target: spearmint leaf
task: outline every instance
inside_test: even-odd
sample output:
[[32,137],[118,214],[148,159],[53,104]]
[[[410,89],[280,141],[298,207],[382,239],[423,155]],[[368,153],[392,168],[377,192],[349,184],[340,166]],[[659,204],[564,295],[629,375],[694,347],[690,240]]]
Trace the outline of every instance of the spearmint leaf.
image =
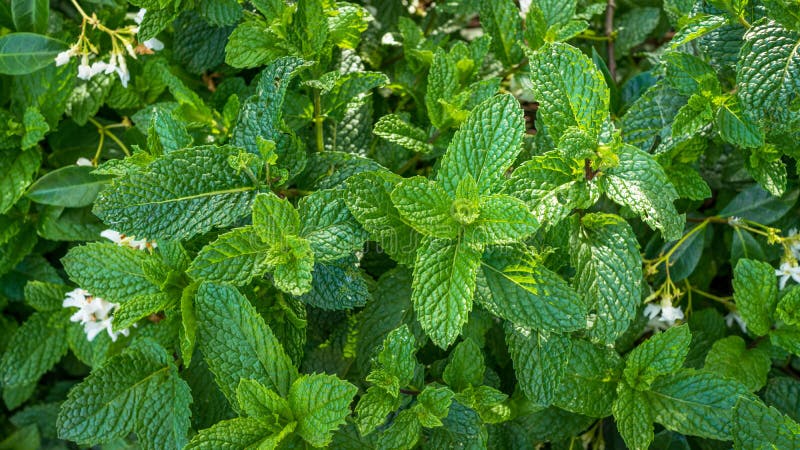
[[428,75],[427,85],[425,99],[425,103],[429,118],[433,126],[439,129],[446,129],[450,124],[452,119],[447,116],[444,106],[440,101],[442,100],[449,101],[455,96],[458,86],[457,69],[455,63],[452,58],[440,48],[437,48],[432,61]]
[[667,75],[664,80],[682,95],[690,96],[699,92],[704,89],[709,90],[713,93],[718,93],[720,88],[716,73],[711,65],[696,56],[680,52],[669,52],[663,56],[663,60],[667,63]]
[[659,378],[652,384],[647,394],[655,422],[662,424],[665,428],[683,434],[721,440],[731,440],[732,410],[738,398],[749,396],[747,388],[737,382],[715,374],[687,369]]
[[773,316],[778,299],[778,291],[775,274],[775,269],[766,262],[743,258],[738,261],[734,269],[733,285],[734,289],[734,299],[738,310],[742,318],[746,322],[748,331],[758,336],[766,335],[770,330],[773,323]]
[[273,282],[278,289],[296,296],[303,295],[311,290],[313,281],[312,272],[314,268],[314,254],[308,240],[289,235],[284,237],[280,245],[270,249],[267,263],[274,267],[273,276]]
[[423,177],[418,176],[401,180],[390,194],[392,202],[404,220],[416,230],[422,234],[439,238],[454,238],[458,234],[460,226],[453,216],[451,208],[453,201],[440,184]]
[[604,78],[589,58],[576,48],[564,43],[555,43],[543,47],[530,55],[531,79],[534,97],[540,104],[537,113],[546,125],[548,132],[558,144],[568,127],[575,126],[592,135],[599,135],[603,122],[607,120],[610,101],[610,94]]
[[647,450],[654,439],[653,422],[652,415],[646,395],[629,387],[624,383],[620,383],[617,390],[617,397],[612,407],[612,412],[619,432],[628,448],[635,450]]
[[180,377],[172,359],[164,349],[148,338],[110,359],[101,367],[95,370],[81,383],[70,390],[66,402],[62,405],[58,420],[59,437],[87,445],[107,443],[135,431],[140,445],[146,449],[181,449],[187,442],[187,433],[190,423],[190,404],[192,400],[188,385]]
[[225,63],[235,68],[252,68],[271,63],[288,53],[287,46],[281,37],[277,35],[263,19],[247,16],[246,20],[237,26],[229,36],[225,48]]
[[517,100],[512,95],[499,95],[486,100],[474,108],[453,137],[443,158],[437,176],[437,180],[448,194],[453,195],[460,181],[469,174],[476,182],[479,194],[486,195],[499,192],[506,172],[522,149],[522,139],[525,129],[522,111]]
[[551,271],[525,253],[523,249],[510,247],[492,249],[485,254],[479,266],[477,289],[477,299],[490,312],[517,325],[543,331],[556,333],[573,331],[586,328],[587,307],[575,290],[557,274]]
[[222,27],[236,24],[240,19],[242,15],[242,8],[236,0],[201,0],[197,6],[198,11],[202,16],[210,24],[218,27]]
[[776,197],[784,196],[787,184],[787,172],[785,163],[782,160],[782,155],[780,151],[775,151],[774,147],[768,145],[752,151],[749,158],[746,162],[745,166],[752,177],[765,189],[771,194]]
[[202,283],[198,289],[195,300],[196,313],[198,321],[197,336],[197,344],[222,391],[233,406],[237,405],[236,391],[240,378],[253,379],[284,396],[288,394],[290,385],[298,376],[297,371],[278,340],[248,300],[233,287],[208,283]]
[[776,409],[765,405],[759,401],[749,398],[742,398],[736,403],[733,414],[733,423],[732,432],[735,450],[753,449],[797,448],[800,443],[800,425],[789,417],[781,413]]
[[288,419],[292,419],[292,413],[287,400],[281,397],[276,393],[254,380],[250,379],[242,379],[239,383],[236,392],[237,402],[241,410],[246,414],[251,417],[269,418],[273,415]]
[[356,424],[360,434],[365,436],[371,433],[379,426],[386,422],[387,416],[391,413],[397,410],[400,405],[400,397],[395,397],[385,390],[374,386],[369,388],[365,394],[361,396],[356,407],[356,413],[357,415]]
[[65,298],[67,292],[71,290],[68,286],[64,285],[41,281],[29,281],[24,288],[24,292],[25,302],[38,311],[54,311],[63,308],[62,303]]
[[295,236],[299,234],[301,229],[299,212],[286,199],[282,199],[271,193],[257,195],[253,204],[253,229],[263,242],[272,246],[280,244],[284,240],[286,236]]
[[644,151],[649,151],[656,142],[657,137],[664,143],[672,142],[672,122],[679,109],[686,104],[687,99],[666,83],[660,82],[652,86],[633,103],[622,118],[620,126],[624,143],[633,145]]
[[[785,323],[789,325],[800,325],[800,287],[795,286],[790,288],[789,288],[781,298],[776,309],[777,316]],[[26,290],[26,301],[27,299],[27,288]]]
[[329,29],[324,5],[322,0],[308,0],[298,4],[292,19],[292,25],[288,31],[288,38],[297,49],[301,50],[303,57],[309,60],[313,60],[320,56],[328,38]]
[[548,218],[543,224],[546,229],[554,226],[569,215],[573,209],[588,208],[596,199],[585,180],[583,163],[571,158],[566,158],[553,151],[544,155],[534,157],[524,163],[515,170],[507,184],[506,191],[525,202],[534,216]]
[[150,280],[144,268],[144,264],[155,261],[155,257],[145,252],[108,242],[102,243],[91,243],[81,246],[72,248],[62,260],[66,272],[75,283],[92,294],[113,302],[125,301],[136,296],[159,293],[161,289]]
[[543,406],[551,405],[555,400],[571,352],[572,344],[571,340],[565,336],[554,334],[547,335],[521,327],[506,325],[506,341],[520,388],[527,398],[536,405]]
[[743,339],[738,336],[729,336],[715,342],[706,357],[703,370],[737,380],[754,392],[759,390],[767,384],[767,375],[771,367],[771,359],[768,351],[757,347],[748,350]]
[[343,49],[356,49],[361,40],[361,34],[368,29],[368,25],[372,18],[368,10],[362,7],[356,5],[344,3],[338,3],[336,10],[335,15],[328,17],[329,37],[330,42]]
[[367,284],[358,268],[345,259],[341,264],[314,264],[313,277],[311,284],[311,290],[300,297],[300,300],[309,305],[328,310],[338,310],[349,309],[364,306],[370,296]]
[[691,341],[691,336],[688,325],[682,325],[677,327],[672,327],[665,332],[654,335],[633,349],[626,358],[626,367],[623,373],[628,384],[633,388],[639,390],[646,390],[657,377],[677,371],[683,364],[688,354]]
[[396,114],[390,114],[380,118],[374,125],[374,134],[395,144],[412,151],[424,154],[429,153],[433,150],[433,146],[428,141],[428,134],[424,130],[409,123],[400,116]]
[[658,25],[661,13],[661,9],[656,7],[642,7],[632,9],[619,16],[614,23],[615,27],[618,28],[615,42],[615,46],[620,56],[628,54],[631,50],[642,42]]
[[341,425],[345,423],[345,419],[351,412],[349,406],[358,390],[355,386],[332,375],[321,374],[303,375],[293,383],[288,394],[288,401],[295,418],[298,422],[295,432],[299,435],[308,443],[316,447],[324,446],[331,442],[333,432]]
[[628,223],[617,216],[599,213],[592,213],[583,217],[580,232],[573,236],[572,266],[576,269],[575,287],[593,307],[597,314],[594,326],[590,331],[590,336],[594,339],[610,345],[625,332],[634,319],[641,300],[641,281],[643,277],[637,239]]
[[28,397],[13,399],[11,395],[12,391],[31,384],[36,384],[42,375],[53,367],[67,352],[67,332],[66,328],[68,314],[63,310],[57,310],[53,312],[37,312],[31,315],[10,337],[7,349],[0,360],[0,383],[3,387],[3,397],[8,408],[13,410]]
[[[171,152],[148,165],[145,170],[133,172],[114,180],[109,187],[101,192],[96,200],[93,212],[113,228],[123,233],[149,239],[183,240],[208,231],[214,228],[228,226],[247,214],[255,196],[255,186],[245,173],[237,171],[229,165],[227,157],[238,154],[239,150],[234,147],[201,146]],[[200,178],[196,177],[198,173],[206,174]]]
[[338,122],[343,119],[348,107],[353,100],[375,88],[385,85],[389,82],[388,78],[383,73],[377,72],[362,72],[349,73],[337,79],[329,93],[322,98],[322,110],[327,117]]
[[514,2],[510,0],[479,0],[479,14],[482,27],[492,38],[491,44],[495,55],[507,66],[512,66],[519,63],[524,55],[521,44],[523,42],[522,23],[519,11]]
[[156,108],[151,117],[148,132],[148,140],[147,144],[151,154],[158,155],[165,154],[188,146],[192,143],[192,139],[187,130],[184,124],[180,122],[168,111]]
[[421,425],[426,428],[431,428],[438,427],[443,425],[441,419],[447,416],[454,394],[451,390],[445,387],[435,387],[429,384],[417,397],[417,404],[412,408],[416,413]]
[[415,411],[408,409],[399,413],[393,421],[392,424],[377,437],[377,448],[388,448],[400,450],[409,450],[413,448],[421,437],[422,427]]
[[476,276],[480,263],[481,253],[463,242],[440,239],[426,238],[418,250],[413,280],[412,302],[416,316],[426,334],[430,337],[434,344],[442,348],[447,348],[458,337],[472,307]]
[[740,110],[738,103],[731,105],[723,105],[716,114],[715,123],[723,140],[731,144],[746,148],[758,148],[764,145],[764,133],[756,123],[744,112]]
[[728,23],[727,18],[721,15],[716,15],[698,14],[691,18],[678,30],[670,41],[669,48],[674,50],[689,42],[702,37],[719,28]]
[[319,190],[301,199],[298,205],[298,210],[302,224],[300,235],[309,240],[315,256],[315,260],[324,262],[337,260],[351,255],[356,251],[361,250],[367,237],[364,231],[352,216],[345,203],[343,190]]
[[262,241],[252,226],[248,226],[235,229],[219,236],[216,240],[207,245],[200,251],[187,270],[187,274],[195,280],[228,283],[239,286],[249,283],[252,279],[263,275],[269,268],[266,251],[271,247]]
[[681,198],[685,198],[693,200],[702,200],[711,197],[712,193],[710,188],[703,178],[694,167],[686,164],[673,164],[665,168],[665,172]]
[[16,149],[4,150],[0,151],[0,170],[4,174],[0,179],[0,214],[7,212],[22,196],[28,186],[32,181],[41,164],[42,158],[40,149],[34,149],[22,151]]
[[691,137],[701,132],[714,119],[714,113],[712,107],[711,99],[701,94],[695,94],[690,97],[686,105],[682,106],[677,113],[672,124],[672,135],[673,139],[682,139]]
[[597,346],[586,341],[573,339],[571,353],[558,390],[554,398],[554,405],[569,411],[594,417],[604,417],[610,414],[612,403],[616,395],[616,387],[622,369],[623,363],[617,352],[610,348]]
[[669,181],[662,167],[648,154],[628,144],[621,146],[618,154],[620,162],[618,166],[609,169],[600,176],[600,183],[609,198],[620,205],[628,207],[641,216],[643,221],[652,227],[659,229],[667,241],[679,239],[682,233],[685,219],[683,215],[679,215],[672,202],[678,198],[676,190]]
[[478,386],[483,384],[485,365],[483,355],[480,348],[476,342],[470,338],[466,338],[456,346],[450,355],[449,361],[443,372],[442,379],[452,388],[457,391],[461,391],[471,386]]
[[522,201],[508,195],[497,194],[480,198],[480,214],[476,221],[469,227],[466,234],[468,239],[474,242],[480,242],[488,245],[499,244],[508,244],[522,241],[535,232],[539,227],[538,221]]
[[265,441],[272,430],[263,420],[249,417],[241,417],[233,419],[220,421],[211,427],[200,431],[184,449],[189,450],[213,450],[222,449],[226,450],[243,449],[259,449],[261,444]]
[[23,150],[27,150],[35,146],[38,142],[42,140],[47,132],[51,130],[45,118],[36,106],[31,106],[26,109],[23,118],[23,124],[25,128],[25,134],[24,134],[20,145]]
[[402,325],[389,333],[383,343],[383,347],[377,358],[378,363],[386,371],[397,377],[400,386],[405,386],[409,384],[413,377],[415,367],[417,363],[414,354],[416,351],[416,340],[407,325]]
[[742,48],[737,66],[737,94],[744,109],[760,122],[764,122],[777,129],[786,129],[794,126],[800,118],[795,108],[786,106],[795,103],[800,83],[800,56],[797,52],[797,47],[800,42],[800,33],[787,30],[775,22],[770,21],[754,26],[747,31],[744,37],[745,43]]

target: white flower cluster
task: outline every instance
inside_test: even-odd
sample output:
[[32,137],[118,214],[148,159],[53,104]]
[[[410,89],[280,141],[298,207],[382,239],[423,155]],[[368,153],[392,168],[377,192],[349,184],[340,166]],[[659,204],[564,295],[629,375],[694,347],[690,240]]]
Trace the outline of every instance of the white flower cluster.
[[790,244],[790,248],[791,252],[795,259],[800,260],[800,235],[795,227],[788,231],[788,237],[795,240]]
[[[78,79],[88,80],[101,73],[108,74],[117,73],[123,87],[127,87],[131,77],[126,62],[126,56],[122,49],[116,45],[110,54],[108,62],[102,61],[97,61],[90,64],[89,60],[90,52],[80,39],[78,42],[67,50],[60,53],[55,58],[56,66],[61,66],[67,64],[73,56],[81,56],[81,62],[78,68]],[[158,51],[164,48],[163,43],[154,37],[141,43],[148,51]],[[112,36],[112,40],[119,38],[122,42],[122,47],[129,56],[136,59],[136,52],[130,40],[122,40],[121,38]],[[141,24],[146,10],[142,8],[133,19],[137,25]],[[129,28],[132,34],[138,33],[138,26]]]
[[101,232],[101,237],[108,239],[120,246],[125,246],[139,250],[152,249],[157,247],[156,241],[148,241],[144,239],[135,239],[135,236],[128,236],[113,230],[109,229]]
[[644,310],[644,314],[649,320],[646,328],[653,330],[665,330],[675,325],[676,320],[684,320],[684,314],[680,307],[673,307],[670,300],[665,299],[659,304],[651,303],[647,304]]
[[780,290],[783,290],[786,286],[787,282],[791,279],[796,283],[800,284],[800,237],[797,229],[794,228],[789,230],[787,237],[791,239],[788,249],[792,256],[786,256],[790,259],[784,259],[777,270],[775,270],[775,275],[780,278],[779,283]]
[[69,318],[73,322],[79,322],[84,326],[84,330],[89,341],[93,341],[96,336],[105,330],[113,341],[116,341],[119,335],[129,336],[129,330],[125,329],[117,331],[113,331],[111,314],[119,307],[119,304],[109,302],[99,297],[93,296],[88,292],[79,288],[69,292],[62,304],[63,307],[75,307],[80,309]]

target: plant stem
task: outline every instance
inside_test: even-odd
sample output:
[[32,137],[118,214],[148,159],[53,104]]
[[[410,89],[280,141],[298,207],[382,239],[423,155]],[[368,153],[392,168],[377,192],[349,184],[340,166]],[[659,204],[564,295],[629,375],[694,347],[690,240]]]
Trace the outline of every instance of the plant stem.
[[608,64],[608,68],[613,81],[616,82],[617,76],[617,71],[615,57],[615,51],[613,35],[614,29],[614,14],[616,6],[615,0],[607,0],[607,4],[605,20],[605,34],[608,39],[607,46]]
[[314,99],[314,117],[313,121],[315,122],[316,139],[317,151],[319,152],[323,152],[324,148],[323,125],[324,119],[321,112],[321,94],[319,89],[314,89],[313,93]]

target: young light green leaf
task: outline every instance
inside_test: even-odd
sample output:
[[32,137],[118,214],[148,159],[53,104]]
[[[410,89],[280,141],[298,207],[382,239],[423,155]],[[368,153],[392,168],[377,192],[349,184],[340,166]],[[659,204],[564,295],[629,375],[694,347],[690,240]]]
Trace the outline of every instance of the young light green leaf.
[[444,106],[441,102],[442,100],[449,101],[455,96],[458,86],[457,69],[455,63],[452,58],[440,48],[437,48],[432,60],[428,76],[425,99],[425,103],[429,118],[433,126],[439,129],[446,129],[450,124],[452,119],[447,115]]
[[410,450],[415,446],[421,436],[422,427],[415,411],[409,409],[400,412],[389,427],[380,434],[377,439],[377,448],[388,448],[400,450]]
[[738,311],[747,325],[748,331],[758,336],[762,336],[768,333],[773,323],[773,316],[778,299],[778,291],[774,268],[766,262],[743,258],[738,261],[734,269],[733,285],[734,289],[734,297]]
[[715,119],[715,124],[719,130],[720,136],[724,140],[730,144],[746,148],[758,148],[764,145],[764,131],[743,111],[741,111],[737,102],[735,105],[723,105],[717,112]]
[[447,193],[453,196],[459,183],[466,175],[470,175],[476,181],[479,193],[485,195],[499,192],[506,172],[522,149],[522,139],[525,129],[522,111],[517,100],[512,95],[499,95],[488,99],[475,107],[453,137],[443,158],[436,178]]
[[252,226],[245,226],[221,235],[214,241],[202,248],[187,270],[187,274],[194,279],[215,282],[229,283],[237,286],[249,283],[252,279],[263,275],[269,268],[267,261],[267,252],[270,247],[261,240]]
[[521,43],[523,42],[522,23],[518,9],[512,0],[480,0],[479,5],[479,13],[482,27],[492,38],[492,46],[495,54],[508,68],[521,62],[524,56]]
[[397,377],[400,386],[405,386],[409,384],[413,378],[415,366],[418,365],[414,356],[416,349],[416,341],[408,326],[404,324],[389,333],[383,343],[383,347],[377,358],[377,362],[379,363],[382,369]]
[[327,445],[332,441],[332,433],[345,422],[345,418],[351,413],[349,406],[358,390],[355,386],[332,375],[319,374],[305,375],[293,382],[288,394],[288,401],[292,411],[298,423],[295,431],[308,443],[316,447]]
[[278,289],[296,296],[302,295],[310,291],[312,287],[314,264],[314,254],[308,240],[294,236],[288,235],[283,238],[280,244],[270,249],[268,255],[267,263],[274,267],[273,274],[273,281]]
[[202,283],[198,289],[195,300],[198,323],[197,336],[197,344],[222,391],[232,405],[237,405],[236,389],[241,378],[253,379],[282,395],[287,395],[291,384],[298,376],[297,371],[278,340],[248,300],[233,287],[208,283]]
[[361,396],[356,407],[356,411],[357,417],[356,422],[360,435],[365,436],[371,433],[379,426],[386,422],[387,416],[399,408],[401,398],[392,395],[385,390],[379,387],[374,386],[369,388],[365,394]]
[[251,417],[269,419],[274,415],[291,421],[293,417],[288,401],[260,383],[251,379],[242,379],[239,383],[236,392],[237,403],[241,411]]
[[151,340],[145,339],[109,360],[100,368],[95,370],[81,383],[70,390],[66,401],[62,406],[58,421],[58,436],[85,445],[106,443],[135,432],[143,449],[181,449],[189,441],[186,437],[190,423],[190,404],[192,400],[188,385],[179,375],[171,357],[164,349]]
[[743,339],[738,336],[729,336],[715,342],[706,356],[704,370],[739,381],[751,391],[758,391],[767,384],[767,376],[772,364],[769,352],[761,348],[748,349]]
[[607,196],[616,203],[630,208],[639,215],[645,223],[660,230],[667,241],[679,239],[682,233],[684,224],[684,216],[678,214],[673,203],[678,197],[676,190],[669,181],[662,167],[648,154],[630,145],[625,144],[618,150],[619,165],[604,171],[600,178],[600,183]]
[[480,348],[474,340],[470,338],[466,338],[456,346],[450,355],[449,361],[442,375],[442,379],[452,388],[456,391],[461,391],[471,386],[478,386],[483,384],[485,365],[483,355]]
[[433,146],[428,141],[428,135],[424,130],[409,123],[397,114],[390,114],[380,118],[374,125],[374,134],[389,141],[409,150],[420,153],[429,153],[433,150]]
[[[248,212],[255,196],[255,186],[245,173],[237,171],[228,164],[228,157],[239,153],[236,147],[201,146],[175,151],[155,160],[143,171],[133,172],[114,180],[109,188],[101,192],[96,201],[93,212],[115,229],[123,233],[154,239],[181,240],[209,231],[214,228],[230,225]],[[207,174],[201,178],[196,178],[198,173]]]
[[480,242],[488,245],[505,244],[520,242],[535,232],[539,227],[539,222],[522,201],[508,195],[496,194],[482,197],[479,204],[480,214],[475,222],[468,229],[465,236],[472,242]]
[[309,240],[311,246],[314,252],[315,260],[324,262],[338,260],[353,255],[355,251],[361,250],[367,237],[365,232],[359,225],[346,206],[342,190],[319,190],[310,195],[303,198],[298,204],[298,211],[301,218],[302,226],[299,235]]
[[417,231],[425,235],[440,238],[455,238],[460,228],[459,224],[453,216],[452,206],[453,200],[439,183],[418,176],[400,181],[391,193],[391,200],[405,221],[411,225]]
[[634,319],[641,300],[641,289],[642,271],[637,239],[629,225],[622,219],[617,216],[607,214],[593,213],[582,218],[580,231],[572,239],[572,264],[576,270],[575,284],[577,289],[596,311],[597,315],[594,326],[590,331],[592,338],[607,344],[612,343],[625,332]]
[[654,335],[633,349],[626,358],[626,366],[623,373],[629,386],[637,390],[646,390],[657,377],[675,372],[682,366],[689,351],[689,345],[691,341],[691,336],[688,325],[682,325]]
[[253,204],[253,229],[263,242],[272,246],[280,244],[284,240],[286,236],[295,236],[299,234],[301,229],[300,224],[300,217],[298,213],[288,200],[280,198],[273,194],[258,194]]
[[435,428],[443,425],[441,419],[447,416],[454,394],[451,390],[445,387],[437,387],[433,385],[428,385],[417,397],[417,403],[413,408],[421,425],[426,428]]
[[240,417],[218,422],[211,427],[200,431],[185,448],[185,450],[249,449],[259,449],[273,431],[271,427],[261,419],[246,417]]
[[610,100],[610,95],[603,76],[597,69],[589,58],[576,48],[564,43],[556,43],[543,47],[530,55],[531,78],[534,97],[540,104],[537,114],[541,116],[551,137],[558,143],[568,127],[575,126],[594,136],[599,135],[603,122],[607,119]]
[[472,307],[476,276],[482,254],[463,242],[440,239],[426,238],[418,250],[413,279],[412,303],[418,320],[425,332],[438,347],[446,348],[458,337]]

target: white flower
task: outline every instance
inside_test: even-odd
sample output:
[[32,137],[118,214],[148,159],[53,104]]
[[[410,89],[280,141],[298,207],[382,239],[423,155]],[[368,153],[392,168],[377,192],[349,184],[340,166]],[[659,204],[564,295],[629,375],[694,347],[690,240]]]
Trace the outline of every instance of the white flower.
[[661,307],[658,305],[652,303],[648,304],[647,304],[644,310],[644,315],[648,317],[648,319],[654,319],[658,317],[661,311]]
[[88,60],[88,55],[83,54],[81,63],[78,68],[78,79],[89,80],[93,75]]
[[670,300],[664,298],[660,305],[652,303],[646,305],[643,313],[649,320],[646,329],[653,330],[665,330],[675,325],[676,320],[684,320],[684,315],[680,307],[673,307]]
[[71,58],[73,56],[77,55],[79,50],[77,45],[74,45],[67,50],[59,53],[55,58],[56,66],[61,66],[67,64]]
[[93,166],[93,165],[92,161],[87,158],[83,157],[79,157],[75,164],[79,166]]
[[127,41],[124,45],[125,48],[128,53],[132,58],[136,59],[136,54],[132,45],[128,42]]
[[119,304],[109,302],[99,297],[92,296],[89,292],[79,288],[67,293],[67,296],[62,303],[63,307],[73,307],[80,308],[70,317],[70,321],[81,323],[84,327],[84,331],[87,335],[87,339],[91,341],[100,333],[105,330],[114,342],[120,334],[127,336],[130,333],[128,329],[121,330],[116,332],[112,330],[112,319],[111,315],[119,306]]
[[116,71],[120,79],[122,85],[126,88],[130,79],[130,75],[126,65],[126,61],[124,55],[119,54],[117,60],[118,58],[118,66],[116,67]]
[[164,46],[164,45],[161,41],[156,38],[152,38],[143,42],[143,45],[147,48],[154,51],[158,51],[163,50]]
[[725,322],[728,327],[732,327],[735,322],[739,326],[743,333],[747,333],[746,324],[745,322],[739,314],[735,312],[731,312],[725,316]]
[[120,246],[125,246],[139,250],[144,250],[150,248],[156,248],[157,246],[155,241],[149,242],[145,239],[136,240],[134,236],[129,236],[110,229],[108,229],[101,232],[101,236],[114,242]]
[[795,238],[794,242],[790,245],[790,249],[795,259],[800,260],[800,236],[798,236],[798,230],[795,228],[793,228],[788,231],[788,237]]
[[519,4],[520,6],[520,13],[523,18],[527,14],[531,4],[531,0],[520,0]]
[[93,63],[90,68],[92,78],[94,76],[105,72],[107,68],[107,63],[106,63],[102,61],[98,61],[98,62]]
[[800,267],[796,263],[792,263],[788,261],[784,261],[779,268],[775,270],[775,275],[780,277],[779,286],[782,291],[786,287],[787,282],[791,277],[796,283],[800,283]]
[[660,320],[666,323],[670,326],[673,326],[677,320],[684,320],[684,315],[680,307],[673,307],[670,305],[662,306],[661,316]]
[[146,9],[142,8],[138,12],[133,19],[136,24],[141,24],[143,20],[146,13]]

